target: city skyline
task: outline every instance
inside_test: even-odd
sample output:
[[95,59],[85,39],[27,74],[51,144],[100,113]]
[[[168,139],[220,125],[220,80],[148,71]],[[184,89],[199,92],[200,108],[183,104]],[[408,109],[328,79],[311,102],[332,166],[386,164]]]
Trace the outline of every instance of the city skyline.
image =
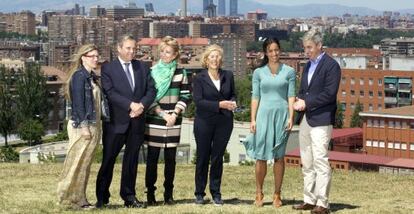
[[[244,14],[248,11],[259,9],[269,10],[268,11],[270,17],[294,17],[302,13],[305,18],[316,14],[329,16],[334,15],[343,15],[341,14],[333,14],[342,12],[363,15],[377,15],[383,11],[399,11],[403,13],[413,13],[414,9],[414,2],[408,2],[405,0],[397,0],[390,2],[386,0],[370,1],[351,0],[347,1],[335,0],[302,0],[294,1],[280,0],[276,1],[272,0],[238,0],[238,13]],[[35,13],[39,13],[44,10],[63,10],[71,8],[77,3],[88,8],[95,5],[99,5],[102,7],[108,7],[112,5],[124,5],[129,1],[125,0],[114,0],[110,1],[94,0],[74,0],[70,1],[58,0],[38,0],[35,5],[31,0],[16,0],[12,2],[0,1],[0,12],[6,13],[9,12],[18,12],[24,10],[30,10]],[[175,7],[182,4],[180,0],[172,0],[168,1],[158,0],[134,0],[138,7],[144,8],[146,3],[152,3],[156,13],[166,14],[171,12],[175,12],[181,7]],[[203,0],[188,0],[188,12],[192,14],[203,14]],[[297,7],[305,8],[309,4],[313,4],[313,7],[309,8],[303,12],[297,11]],[[230,0],[226,0],[226,10],[229,10],[229,4]],[[214,4],[218,5],[218,0],[214,0]],[[334,8],[341,8],[341,10],[337,10]],[[320,7],[316,4],[322,4]]]

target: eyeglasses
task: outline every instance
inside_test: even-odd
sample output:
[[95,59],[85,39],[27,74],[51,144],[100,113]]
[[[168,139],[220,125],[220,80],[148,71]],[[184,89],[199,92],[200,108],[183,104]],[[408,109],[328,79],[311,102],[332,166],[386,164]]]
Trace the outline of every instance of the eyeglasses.
[[98,58],[101,56],[97,55],[84,55],[85,57],[92,58]]

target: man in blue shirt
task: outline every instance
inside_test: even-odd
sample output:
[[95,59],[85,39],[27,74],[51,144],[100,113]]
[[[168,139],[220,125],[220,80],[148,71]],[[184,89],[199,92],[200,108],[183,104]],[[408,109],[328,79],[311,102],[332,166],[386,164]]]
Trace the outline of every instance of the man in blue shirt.
[[329,213],[329,205],[328,201],[331,178],[331,170],[328,159],[328,148],[331,137],[334,121],[335,123],[336,101],[337,93],[341,77],[341,71],[337,62],[327,54],[322,51],[322,35],[317,30],[310,30],[303,37],[303,44],[306,56],[310,59],[305,68],[302,77],[297,99],[294,105],[294,109],[299,112],[298,117],[296,122],[300,124],[300,128],[299,135],[302,170],[304,178],[304,203],[292,206],[295,210],[311,210],[311,212],[316,214]]

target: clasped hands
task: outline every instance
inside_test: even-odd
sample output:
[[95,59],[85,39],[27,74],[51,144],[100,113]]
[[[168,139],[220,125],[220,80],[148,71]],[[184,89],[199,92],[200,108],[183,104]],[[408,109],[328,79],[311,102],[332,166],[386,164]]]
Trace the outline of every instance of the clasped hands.
[[143,113],[144,109],[144,106],[140,103],[132,102],[130,105],[130,112],[129,114],[131,118],[134,118],[139,116]]
[[303,99],[297,98],[296,98],[294,103],[293,105],[293,109],[296,111],[304,111],[306,107],[305,101]]
[[236,109],[237,107],[237,105],[235,101],[234,101],[222,100],[224,101],[220,101],[219,104],[219,108],[226,109],[230,111],[232,111]]

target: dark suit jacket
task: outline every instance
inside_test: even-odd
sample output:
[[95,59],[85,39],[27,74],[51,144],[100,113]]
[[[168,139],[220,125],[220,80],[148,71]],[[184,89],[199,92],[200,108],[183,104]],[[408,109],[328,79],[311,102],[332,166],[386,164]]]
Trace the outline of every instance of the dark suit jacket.
[[118,59],[103,65],[101,71],[103,89],[108,98],[111,118],[110,124],[114,129],[114,133],[125,133],[127,130],[131,121],[131,130],[135,133],[143,133],[145,129],[145,122],[144,113],[135,118],[130,118],[129,114],[131,102],[143,103],[145,111],[155,99],[156,91],[154,86],[154,82],[149,72],[149,68],[142,63],[136,60],[132,60],[132,65],[134,74],[135,86],[134,92],[132,91],[123,67]]
[[219,102],[225,100],[231,100],[236,101],[233,72],[224,70],[219,70],[220,82],[220,91],[218,91],[208,74],[208,70],[203,70],[194,77],[193,82],[193,99],[195,103],[196,107],[196,113],[195,117],[206,119],[214,119],[217,115],[221,114],[227,116],[232,119],[233,115],[233,112],[228,110],[219,108]]
[[311,63],[308,62],[302,74],[301,82],[298,94],[299,98],[304,100],[306,105],[305,111],[299,112],[296,123],[299,123],[305,113],[308,124],[312,127],[318,126],[333,125],[335,121],[335,114],[337,106],[337,94],[341,77],[341,70],[339,65],[335,60],[325,53],[318,65],[308,86],[308,73]]

